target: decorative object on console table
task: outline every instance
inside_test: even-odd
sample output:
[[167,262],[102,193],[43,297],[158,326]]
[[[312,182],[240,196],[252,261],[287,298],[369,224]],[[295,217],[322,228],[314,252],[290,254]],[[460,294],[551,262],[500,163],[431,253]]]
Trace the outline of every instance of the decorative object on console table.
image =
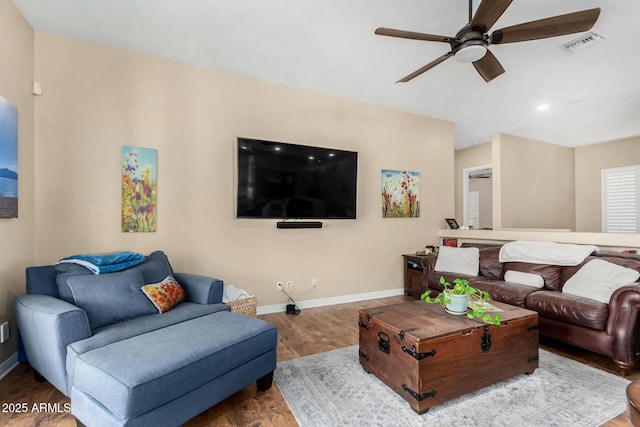
[[459,226],[457,222],[454,218],[446,218],[445,220],[447,223],[450,229],[459,229]]
[[436,246],[427,245],[424,250],[420,251],[416,251],[416,255],[420,256],[431,255],[437,255],[438,253],[439,248]]
[[458,245],[457,239],[447,238],[443,238],[442,241],[442,246],[457,247]]
[[418,297],[424,292],[422,288],[423,274],[422,259],[428,257],[434,257],[434,255],[420,255],[407,254],[403,255],[404,265],[403,269],[404,273],[404,291],[405,295],[412,295]]

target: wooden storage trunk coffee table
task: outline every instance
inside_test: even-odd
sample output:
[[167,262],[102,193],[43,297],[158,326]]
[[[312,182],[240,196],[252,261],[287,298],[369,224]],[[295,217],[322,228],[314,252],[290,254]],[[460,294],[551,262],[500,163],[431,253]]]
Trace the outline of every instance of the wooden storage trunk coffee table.
[[530,374],[538,367],[538,317],[537,312],[492,301],[493,305],[501,309],[501,326],[488,325],[481,320],[447,314],[442,306],[421,301],[416,301],[360,310],[359,315],[359,344],[360,362],[365,371],[373,374],[407,401],[413,410],[420,414],[426,412],[430,407],[465,394],[523,373]]

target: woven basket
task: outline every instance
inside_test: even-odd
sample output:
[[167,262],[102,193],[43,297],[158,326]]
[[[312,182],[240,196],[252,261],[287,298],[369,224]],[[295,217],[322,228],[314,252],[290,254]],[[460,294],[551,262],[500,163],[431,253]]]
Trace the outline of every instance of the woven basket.
[[250,297],[224,303],[230,307],[232,312],[254,317],[257,317],[257,312],[256,308],[257,304],[257,300],[255,296],[250,296]]

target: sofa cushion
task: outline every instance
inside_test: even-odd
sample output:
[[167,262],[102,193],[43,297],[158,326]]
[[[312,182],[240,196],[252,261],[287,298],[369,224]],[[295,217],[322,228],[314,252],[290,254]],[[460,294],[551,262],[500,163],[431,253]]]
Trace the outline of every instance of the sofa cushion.
[[459,278],[468,280],[470,285],[477,289],[487,291],[491,299],[497,301],[516,306],[524,307],[526,299],[532,292],[538,291],[538,289],[533,287],[496,280],[486,278],[479,276],[464,275],[447,273],[430,274],[427,278],[428,288],[440,291],[444,288],[439,282],[439,279],[442,275],[447,281],[452,282],[454,278]]
[[491,300],[493,300],[516,306],[524,307],[527,296],[538,290],[530,286],[504,282],[505,281],[491,280],[476,280],[469,282],[472,286],[478,289],[486,291],[489,293]]
[[79,265],[73,264],[65,263],[63,264],[56,264],[54,267],[57,272],[56,281],[60,298],[68,302],[73,304],[75,303],[71,289],[68,284],[68,278],[78,275],[92,275],[91,271]]
[[441,246],[439,251],[435,266],[435,270],[441,272],[447,272],[471,275],[478,275],[479,269],[479,249],[474,247],[466,248],[457,248],[445,246]]
[[606,252],[599,252],[595,254],[594,259],[600,259],[640,272],[640,256],[636,254],[630,254],[616,253],[614,254]]
[[481,247],[479,250],[479,271],[480,275],[492,279],[501,280],[503,273],[503,264],[499,260],[500,247]]
[[168,312],[161,315],[157,312],[152,315],[140,317],[109,325],[93,330],[91,336],[85,339],[71,343],[67,348],[66,369],[68,375],[69,393],[74,381],[75,364],[77,357],[87,352],[152,331],[164,328],[171,325],[195,318],[204,316],[221,311],[230,311],[229,307],[223,303],[213,304],[199,304],[188,302],[182,302]]
[[184,290],[173,276],[169,275],[165,279],[158,283],[145,285],[141,288],[144,293],[159,311],[159,313],[164,313],[170,310],[174,306],[184,300],[185,296]]
[[504,264],[504,271],[517,271],[539,275],[543,277],[544,281],[544,288],[550,290],[561,291],[561,286],[560,279],[562,267],[557,265],[539,264],[520,262],[508,262]]
[[573,276],[578,271],[591,260],[596,259],[604,260],[640,272],[640,256],[633,254],[628,254],[613,252],[599,251],[589,257],[582,263],[576,266],[564,267],[563,266],[561,280],[563,284]]
[[225,311],[196,318],[98,348],[78,356],[75,365],[75,388],[87,394],[99,402],[121,419],[132,418],[180,397],[226,373],[267,352],[274,351],[277,344],[277,328],[270,323],[251,317]]
[[609,303],[611,295],[617,288],[636,282],[640,276],[640,272],[600,259],[593,259],[586,264],[565,283],[562,289],[564,293],[590,298],[603,303]]
[[157,312],[152,315],[127,320],[121,323],[108,325],[92,331],[92,336],[86,339],[69,344],[69,350],[78,355],[115,342],[128,339],[155,330],[164,328],[168,326],[221,311],[230,311],[230,307],[222,303],[216,304],[200,304],[187,302],[183,302],[175,307],[171,311],[161,315]]
[[[126,271],[134,270],[139,271],[142,275],[144,284],[156,283],[161,281],[169,275],[173,275],[173,270],[165,253],[161,251],[155,251],[146,257],[144,262],[128,269]],[[88,269],[79,265],[70,263],[55,264],[55,268],[58,272],[56,279],[60,298],[73,304],[74,300],[72,293],[68,285],[68,278],[79,275],[92,275],[93,273]]]
[[504,275],[504,279],[505,281],[534,287],[539,289],[544,287],[544,278],[540,275],[531,273],[512,270],[507,270]]
[[144,284],[141,273],[133,269],[100,275],[75,275],[68,278],[67,283],[72,292],[75,305],[85,310],[92,329],[127,319],[155,313],[155,307],[147,298],[140,288]]
[[166,255],[163,251],[155,251],[145,257],[145,261],[143,263],[131,268],[131,270],[136,270],[141,272],[145,284],[156,283],[161,281],[169,275],[173,275],[173,270]]
[[542,290],[531,293],[526,300],[525,308],[532,310],[537,311],[540,317],[552,319],[600,331],[604,331],[609,312],[608,305],[594,300],[555,291],[550,291]]

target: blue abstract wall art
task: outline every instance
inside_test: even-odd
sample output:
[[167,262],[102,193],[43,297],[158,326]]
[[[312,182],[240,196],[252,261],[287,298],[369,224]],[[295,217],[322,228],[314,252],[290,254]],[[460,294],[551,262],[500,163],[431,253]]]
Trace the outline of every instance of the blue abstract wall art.
[[17,108],[0,95],[0,218],[18,218],[18,112]]

